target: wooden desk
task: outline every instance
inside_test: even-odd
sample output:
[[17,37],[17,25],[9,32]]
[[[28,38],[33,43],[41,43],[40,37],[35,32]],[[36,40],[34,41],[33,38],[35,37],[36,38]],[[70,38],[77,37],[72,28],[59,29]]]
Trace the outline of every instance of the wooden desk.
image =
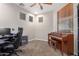
[[72,42],[74,42],[73,38],[73,34],[71,33],[59,34],[61,33],[49,33],[48,36],[48,42],[49,46],[52,46],[52,40],[54,40],[58,42],[56,44],[58,45],[56,46],[58,50],[59,49],[61,52],[63,56],[63,53],[66,53],[68,55],[72,55],[74,51],[74,43]]

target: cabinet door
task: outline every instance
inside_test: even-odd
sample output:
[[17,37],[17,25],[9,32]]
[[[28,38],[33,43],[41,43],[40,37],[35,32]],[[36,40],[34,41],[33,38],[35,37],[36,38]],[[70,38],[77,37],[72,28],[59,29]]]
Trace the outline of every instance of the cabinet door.
[[68,16],[73,16],[73,4],[70,4],[69,9],[70,15]]
[[65,6],[64,9],[63,7],[61,13],[62,11],[62,18],[64,18],[66,14],[65,8],[66,10]]
[[65,12],[65,17],[68,17],[69,11],[69,6],[67,6],[65,7],[65,11],[64,14]]
[[73,16],[73,5],[74,4],[70,3],[68,4],[60,10],[58,12],[59,16],[58,14],[59,19],[65,18],[68,17]]
[[63,7],[58,13],[58,17],[61,19],[65,17],[65,13],[64,15],[65,9]]
[[66,7],[65,11],[66,9],[66,17],[72,16],[73,14],[73,4],[69,3]]

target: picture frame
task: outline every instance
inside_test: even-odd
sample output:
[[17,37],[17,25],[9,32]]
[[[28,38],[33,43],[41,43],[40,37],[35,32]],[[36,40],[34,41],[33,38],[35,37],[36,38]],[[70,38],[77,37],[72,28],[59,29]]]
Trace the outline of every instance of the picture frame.
[[43,17],[38,17],[38,19],[39,23],[43,23]]
[[22,20],[26,20],[26,14],[21,12],[20,13],[20,19]]
[[29,21],[32,22],[33,22],[33,16],[29,16]]

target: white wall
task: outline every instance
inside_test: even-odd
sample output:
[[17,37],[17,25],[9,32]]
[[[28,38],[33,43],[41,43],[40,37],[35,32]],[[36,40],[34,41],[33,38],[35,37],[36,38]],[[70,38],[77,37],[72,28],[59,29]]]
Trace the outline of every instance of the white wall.
[[12,28],[17,28],[18,24],[17,11],[17,10],[14,6],[13,8],[13,4],[12,6],[8,4],[0,4],[0,27],[12,27],[10,28],[14,27]]
[[[29,39],[34,37],[32,33],[33,33],[33,29],[32,31],[33,27],[33,24],[29,23],[28,21],[28,17],[30,13],[22,8],[19,7],[14,4],[10,3],[3,3],[1,4],[0,2],[0,27],[5,27],[14,28],[16,30],[13,32],[17,32],[18,27],[23,27],[24,30],[23,35],[28,35]],[[22,20],[19,19],[19,12],[22,12],[26,14],[26,21]],[[33,15],[32,14],[32,16],[33,16]]]
[[[27,35],[29,40],[29,41],[35,38],[35,22],[34,24],[35,18],[34,20],[35,16],[31,14],[27,14],[26,20],[24,24],[23,23],[24,31],[24,35]],[[29,22],[29,15],[33,16],[33,22]]]
[[[48,33],[53,31],[53,12],[48,12],[50,13],[41,14],[36,17],[35,24],[35,39],[38,39],[47,41],[48,37]],[[43,17],[43,23],[39,23],[38,21],[38,17],[42,17],[41,16]]]

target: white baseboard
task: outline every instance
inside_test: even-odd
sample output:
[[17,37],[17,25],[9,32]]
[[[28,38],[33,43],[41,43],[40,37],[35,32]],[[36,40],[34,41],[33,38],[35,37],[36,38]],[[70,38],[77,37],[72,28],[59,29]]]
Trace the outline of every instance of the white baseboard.
[[31,39],[27,41],[32,41],[36,39]]
[[44,41],[49,41],[45,39],[41,39],[36,38],[32,39],[31,39],[27,41],[39,40]]
[[44,39],[40,38],[42,39],[36,38],[34,39],[36,40],[47,41],[49,40]]

